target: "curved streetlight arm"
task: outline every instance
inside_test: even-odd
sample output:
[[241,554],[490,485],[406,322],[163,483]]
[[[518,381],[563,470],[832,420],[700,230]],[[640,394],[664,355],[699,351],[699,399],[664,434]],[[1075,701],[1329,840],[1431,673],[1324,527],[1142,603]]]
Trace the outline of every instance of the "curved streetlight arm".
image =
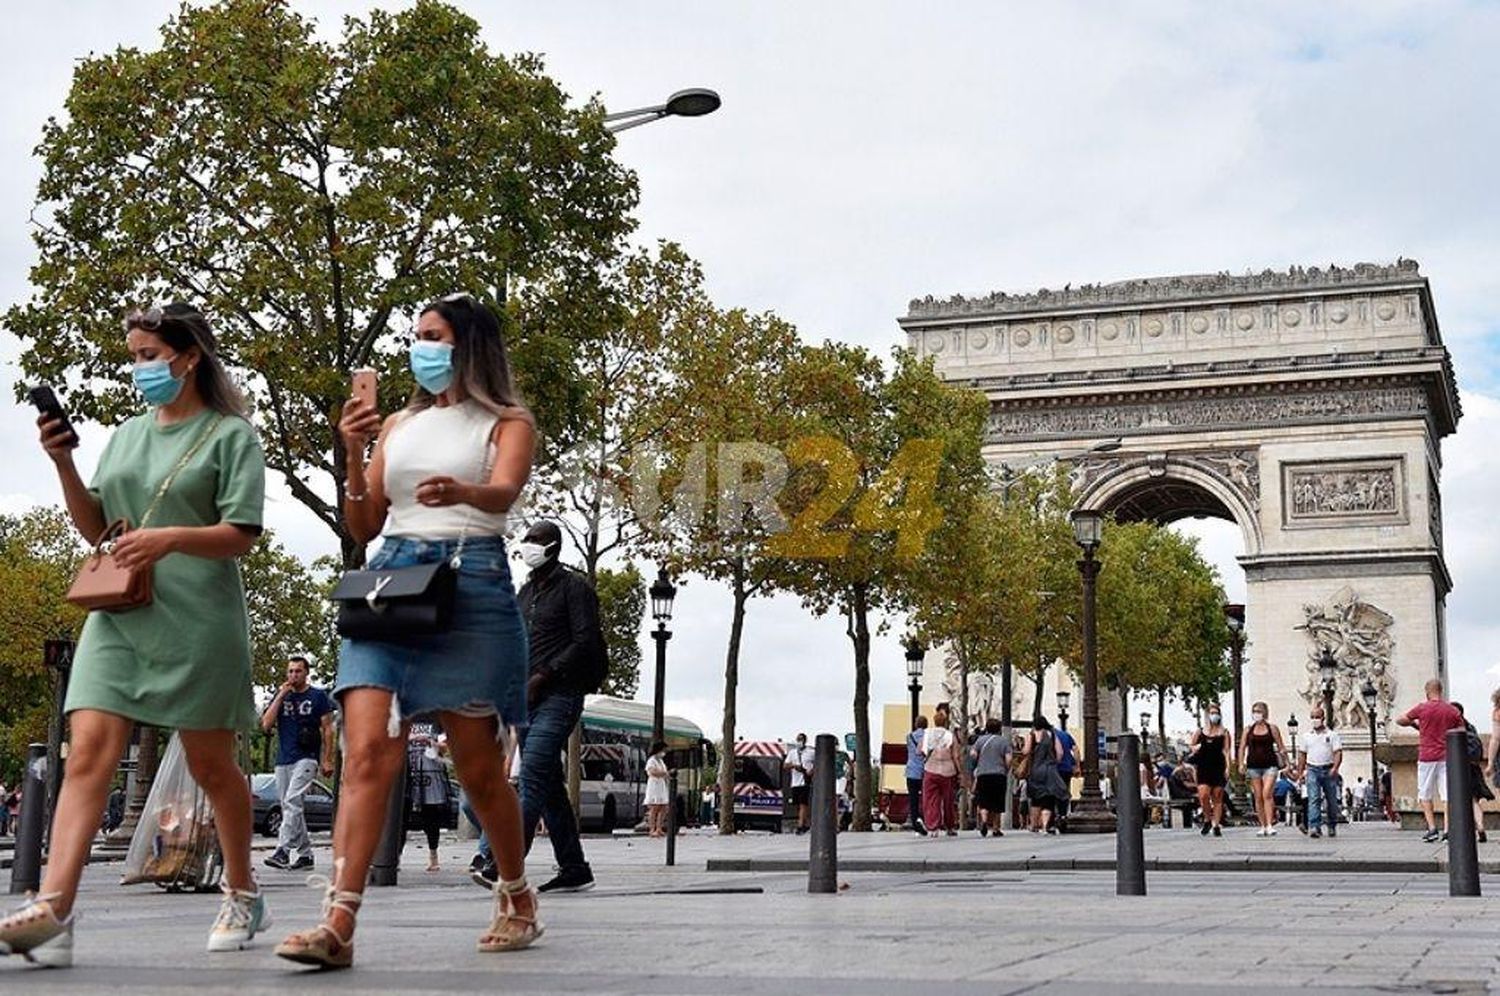
[[[619,120],[623,123],[606,126],[606,131],[614,135],[628,129],[655,122],[667,116],[665,108],[655,108],[632,112],[622,112],[618,114],[606,116],[604,121]],[[622,120],[626,118],[635,118],[632,120]]]

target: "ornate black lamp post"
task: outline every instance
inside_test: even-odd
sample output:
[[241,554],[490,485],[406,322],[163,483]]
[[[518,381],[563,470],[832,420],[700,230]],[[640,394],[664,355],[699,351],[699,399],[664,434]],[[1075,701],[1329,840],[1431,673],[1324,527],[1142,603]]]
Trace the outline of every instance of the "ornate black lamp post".
[[1068,821],[1069,827],[1078,832],[1110,833],[1115,831],[1115,818],[1105,805],[1099,786],[1100,761],[1099,757],[1097,643],[1095,612],[1096,600],[1096,580],[1101,566],[1094,557],[1102,537],[1103,515],[1096,510],[1074,509],[1070,516],[1075,538],[1083,553],[1077,563],[1082,578],[1083,594],[1082,612],[1084,673],[1083,734],[1083,788],[1079,801]]
[[649,590],[653,617],[657,622],[657,629],[651,634],[656,642],[656,658],[655,687],[653,711],[653,740],[664,741],[664,694],[666,659],[666,644],[673,634],[666,628],[671,616],[676,590],[664,568],[659,568],[659,573]]
[[914,637],[909,637],[904,642],[906,667],[909,680],[908,688],[911,698],[911,707],[909,729],[915,729],[920,711],[920,701],[921,683],[926,647],[922,642]]
[[1326,723],[1329,729],[1334,729],[1335,721],[1333,709],[1334,702],[1335,682],[1338,665],[1331,651],[1325,648],[1320,655],[1318,664]]
[[1296,737],[1299,724],[1295,714],[1291,714],[1288,719],[1286,725],[1290,741],[1290,749],[1292,765],[1295,770],[1297,753],[1296,748]]
[[1149,733],[1151,714],[1144,711],[1140,713],[1141,747],[1143,757],[1149,756]]
[[1066,731],[1069,712],[1068,711],[1071,696],[1069,691],[1061,690],[1056,693],[1056,700],[1059,723],[1059,728]]
[[1243,692],[1243,657],[1245,613],[1245,605],[1232,603],[1224,606],[1224,616],[1231,635],[1230,643],[1234,701],[1233,723],[1234,735],[1236,745],[1242,742],[1244,725]]
[[1372,784],[1374,785],[1377,805],[1383,806],[1383,798],[1378,765],[1376,758],[1375,751],[1377,733],[1376,726],[1377,721],[1376,714],[1378,695],[1377,690],[1367,678],[1361,689],[1361,696],[1365,704],[1369,724]]

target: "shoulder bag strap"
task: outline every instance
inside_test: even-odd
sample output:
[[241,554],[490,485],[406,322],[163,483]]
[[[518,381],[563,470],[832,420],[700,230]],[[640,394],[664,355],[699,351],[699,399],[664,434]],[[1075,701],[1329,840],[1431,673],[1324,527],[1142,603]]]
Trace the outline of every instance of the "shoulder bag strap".
[[147,521],[157,509],[171,485],[186,466],[214,433],[226,416],[219,413],[200,434],[198,438],[179,460],[173,469],[163,481],[141,519],[140,528],[145,528]]
[[[498,445],[493,438],[495,430],[502,420],[497,417],[486,432],[478,476],[476,483],[483,487],[487,482],[498,454]],[[449,562],[456,571],[461,565],[462,561],[461,557],[473,519],[474,509],[470,505],[461,530],[458,543]]]

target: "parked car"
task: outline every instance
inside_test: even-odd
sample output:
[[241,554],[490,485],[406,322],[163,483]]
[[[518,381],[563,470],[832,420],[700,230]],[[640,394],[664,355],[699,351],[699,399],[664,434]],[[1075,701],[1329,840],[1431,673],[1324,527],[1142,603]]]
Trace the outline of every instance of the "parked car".
[[[251,783],[253,806],[253,826],[256,832],[273,837],[278,836],[282,815],[275,774],[254,774]],[[304,811],[309,832],[327,831],[331,829],[333,817],[333,796],[327,785],[315,778],[310,785],[304,798]]]

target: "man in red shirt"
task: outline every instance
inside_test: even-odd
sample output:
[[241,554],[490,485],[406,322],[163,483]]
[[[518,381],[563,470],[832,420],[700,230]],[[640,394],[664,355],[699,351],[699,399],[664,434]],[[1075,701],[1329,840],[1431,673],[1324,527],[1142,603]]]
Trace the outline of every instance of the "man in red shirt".
[[[1446,803],[1446,733],[1451,729],[1463,729],[1463,717],[1453,705],[1444,700],[1442,680],[1430,679],[1424,684],[1426,700],[1396,719],[1398,725],[1417,728],[1419,735],[1418,768],[1418,797],[1428,829],[1422,840],[1431,843],[1439,839],[1434,810],[1434,796]],[[1442,839],[1447,839],[1447,813],[1445,807]]]

